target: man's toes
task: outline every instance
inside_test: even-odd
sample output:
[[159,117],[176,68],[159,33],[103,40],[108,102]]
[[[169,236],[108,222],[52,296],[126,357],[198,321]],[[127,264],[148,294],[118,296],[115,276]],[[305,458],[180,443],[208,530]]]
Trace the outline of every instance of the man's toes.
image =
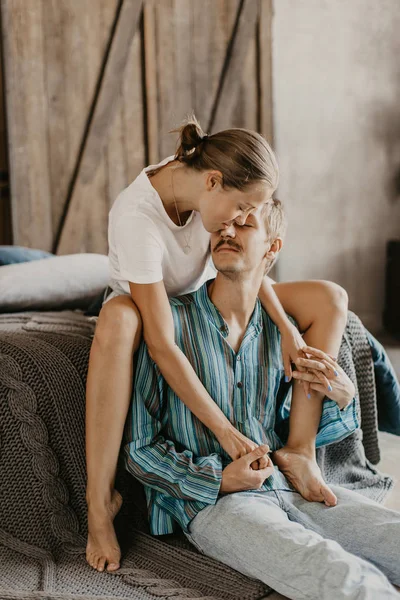
[[107,571],[114,571],[118,570],[120,565],[119,564],[118,562],[110,562],[107,567]]

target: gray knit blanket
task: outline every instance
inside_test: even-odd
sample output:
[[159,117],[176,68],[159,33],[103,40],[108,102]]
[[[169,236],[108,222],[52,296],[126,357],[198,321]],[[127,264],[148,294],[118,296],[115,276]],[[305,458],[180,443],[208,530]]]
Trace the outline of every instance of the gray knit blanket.
[[[266,598],[271,591],[267,586],[199,553],[182,534],[157,537],[149,536],[143,487],[124,470],[121,462],[118,466],[116,486],[125,500],[114,523],[122,552],[121,568],[115,573],[97,573],[85,561],[85,550],[87,534],[85,452],[85,386],[89,354],[96,318],[84,316],[79,310],[43,313],[25,312],[0,316],[0,599],[93,600],[151,599],[252,600]],[[338,361],[354,382],[358,391],[358,408],[363,428],[341,442],[318,450],[318,460],[327,481],[355,489],[381,502],[393,485],[392,480],[372,467],[379,461],[377,430],[377,415],[373,367],[368,343],[360,319],[350,313]]]

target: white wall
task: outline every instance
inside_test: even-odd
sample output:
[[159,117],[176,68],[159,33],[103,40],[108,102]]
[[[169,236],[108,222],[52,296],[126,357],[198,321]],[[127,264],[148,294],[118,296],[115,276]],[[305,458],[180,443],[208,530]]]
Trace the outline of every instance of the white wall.
[[275,144],[281,170],[281,183],[276,196],[285,202],[289,218],[289,228],[285,247],[278,263],[278,278],[284,281],[297,279],[318,278],[334,280],[344,286],[350,295],[350,305],[373,331],[380,328],[384,296],[384,273],[386,240],[400,237],[400,194],[395,192],[394,179],[400,168],[400,0],[275,0],[273,28],[273,81]]

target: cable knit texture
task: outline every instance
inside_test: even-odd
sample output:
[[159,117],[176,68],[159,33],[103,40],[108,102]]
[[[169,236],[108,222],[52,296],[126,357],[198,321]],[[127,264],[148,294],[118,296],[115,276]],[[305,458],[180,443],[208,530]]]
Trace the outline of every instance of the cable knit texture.
[[[143,487],[118,464],[116,486],[125,501],[114,523],[122,551],[121,568],[114,573],[97,573],[86,563],[85,554],[87,531],[85,453],[85,386],[89,355],[96,319],[84,316],[79,310],[43,313],[29,312],[0,315],[0,598],[12,600],[36,599],[57,600],[160,599],[249,600],[265,598],[271,591],[267,586],[244,576],[224,565],[199,553],[182,534],[158,537],[149,536]],[[318,450],[318,461],[327,480],[359,491],[381,502],[393,485],[392,479],[373,469],[379,458],[376,403],[373,367],[367,339],[359,319],[351,312],[338,360],[358,388],[362,429],[341,442]]]

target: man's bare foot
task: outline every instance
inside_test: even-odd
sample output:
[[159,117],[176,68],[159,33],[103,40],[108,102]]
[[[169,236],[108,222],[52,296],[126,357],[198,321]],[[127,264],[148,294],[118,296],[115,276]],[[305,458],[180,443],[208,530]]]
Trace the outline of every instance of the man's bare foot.
[[86,550],[86,560],[92,567],[100,572],[104,570],[106,563],[108,564],[107,571],[116,571],[120,566],[121,551],[117,539],[113,523],[114,519],[121,507],[123,500],[121,495],[118,491],[114,489],[112,494],[110,503],[100,508],[94,506],[93,503],[88,502],[88,538]]
[[336,496],[324,481],[319,467],[315,459],[300,450],[284,447],[272,453],[272,460],[279,468],[295,488],[304,498],[310,501],[323,502],[328,506],[334,506],[338,503]]

